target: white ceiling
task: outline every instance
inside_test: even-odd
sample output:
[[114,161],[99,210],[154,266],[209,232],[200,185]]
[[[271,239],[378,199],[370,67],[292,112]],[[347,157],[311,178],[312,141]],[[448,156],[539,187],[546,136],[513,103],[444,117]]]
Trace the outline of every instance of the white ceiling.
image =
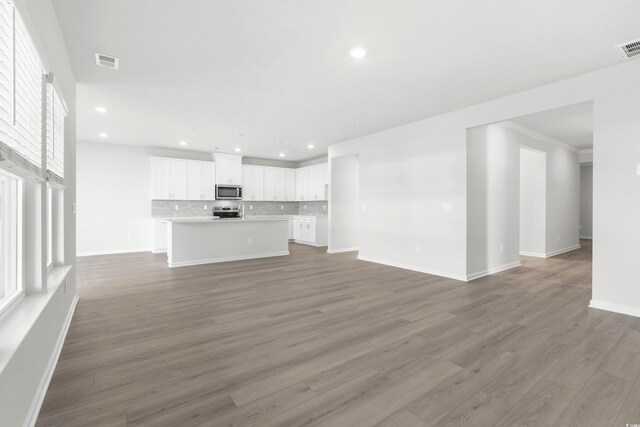
[[593,147],[593,105],[590,101],[570,106],[508,120],[512,122],[524,127],[541,133],[579,149],[589,149]]
[[[110,142],[178,148],[178,140],[187,140],[189,150],[232,152],[237,145],[250,157],[278,158],[278,152],[286,152],[285,160],[301,161],[325,153],[327,145],[622,62],[613,46],[640,36],[640,3],[636,0],[485,0],[426,1],[422,0],[170,0],[54,0],[78,84],[78,139],[101,141],[98,132],[108,132]],[[93,60],[96,51],[120,58],[120,71],[96,67]],[[365,47],[369,54],[359,62],[348,55],[349,50],[357,45]],[[94,112],[95,105],[110,109],[105,115]],[[310,141],[317,147],[312,151],[305,148]]]

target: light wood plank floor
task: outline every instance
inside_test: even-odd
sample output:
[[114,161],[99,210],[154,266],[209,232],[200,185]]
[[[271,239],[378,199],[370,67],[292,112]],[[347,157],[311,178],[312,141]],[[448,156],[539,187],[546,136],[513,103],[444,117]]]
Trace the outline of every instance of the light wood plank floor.
[[293,426],[303,425],[346,426],[544,425],[617,426],[640,422],[640,319],[587,308],[591,289],[591,242],[583,241],[584,248],[546,260],[524,258],[522,267],[474,281],[469,284],[356,260],[354,253],[330,255],[317,248],[291,244],[291,256],[175,269],[167,269],[164,256],[147,253],[81,258],[78,264],[80,300],[39,419],[39,426],[159,426],[226,425]]

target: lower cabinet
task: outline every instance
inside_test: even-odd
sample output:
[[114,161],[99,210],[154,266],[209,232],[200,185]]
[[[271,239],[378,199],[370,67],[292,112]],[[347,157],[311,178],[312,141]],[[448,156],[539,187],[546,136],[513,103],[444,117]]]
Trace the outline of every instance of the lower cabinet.
[[313,216],[309,217],[302,216],[300,217],[294,217],[292,226],[293,226],[292,235],[293,233],[293,240],[298,243],[307,244],[315,246],[326,246],[327,242],[327,222],[326,217],[322,216],[314,217]]
[[154,253],[160,253],[167,252],[167,234],[168,224],[166,221],[159,219],[153,219],[153,230],[152,234],[153,238],[151,251]]

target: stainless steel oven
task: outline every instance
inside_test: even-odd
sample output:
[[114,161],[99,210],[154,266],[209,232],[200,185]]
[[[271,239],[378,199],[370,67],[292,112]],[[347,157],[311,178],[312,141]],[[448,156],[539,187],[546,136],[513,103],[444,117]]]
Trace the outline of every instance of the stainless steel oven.
[[242,200],[242,186],[232,185],[216,185],[215,196],[216,200]]

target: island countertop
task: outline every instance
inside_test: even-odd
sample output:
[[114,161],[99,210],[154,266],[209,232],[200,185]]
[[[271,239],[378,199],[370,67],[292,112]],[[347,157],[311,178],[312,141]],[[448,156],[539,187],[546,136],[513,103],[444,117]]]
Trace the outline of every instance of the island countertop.
[[288,221],[288,219],[284,218],[266,217],[268,218],[255,217],[233,218],[205,217],[192,217],[188,218],[184,217],[178,217],[174,218],[166,218],[162,220],[164,221],[174,223],[216,223],[239,222],[254,222],[277,221]]

